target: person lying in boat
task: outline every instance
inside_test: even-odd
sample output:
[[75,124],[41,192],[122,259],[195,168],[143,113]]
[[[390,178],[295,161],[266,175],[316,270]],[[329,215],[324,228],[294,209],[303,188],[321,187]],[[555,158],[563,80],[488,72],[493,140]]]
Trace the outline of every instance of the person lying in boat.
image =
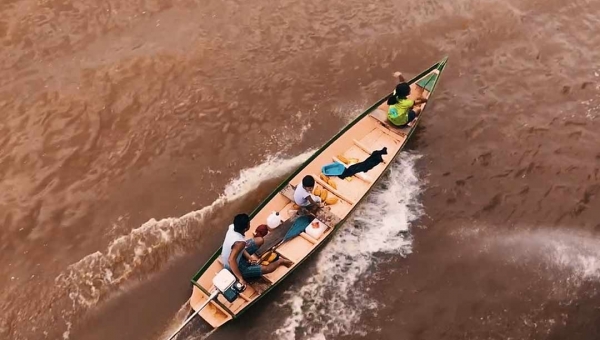
[[406,127],[420,114],[420,108],[414,108],[414,106],[427,102],[427,99],[422,97],[415,100],[407,99],[411,92],[410,84],[403,82],[396,86],[394,93],[388,98],[387,103],[389,106],[387,117],[392,124],[397,127]]
[[296,204],[309,210],[314,210],[322,206],[320,197],[312,194],[313,190],[315,186],[315,181],[313,177],[308,175],[302,179],[302,183],[297,186],[294,193],[294,200]]
[[237,278],[242,285],[247,286],[246,279],[257,278],[274,271],[281,265],[289,266],[293,263],[286,259],[280,258],[267,265],[259,265],[260,259],[254,254],[264,242],[262,233],[257,232],[255,237],[245,241],[244,235],[250,228],[250,217],[246,214],[239,214],[234,217],[233,224],[229,227],[222,247],[221,260],[225,268],[231,271]]

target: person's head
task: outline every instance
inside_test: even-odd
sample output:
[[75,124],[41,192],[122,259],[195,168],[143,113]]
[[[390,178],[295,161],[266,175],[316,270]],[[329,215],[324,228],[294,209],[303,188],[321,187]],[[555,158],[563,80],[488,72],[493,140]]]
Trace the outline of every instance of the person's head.
[[239,214],[234,217],[233,226],[234,224],[234,231],[243,234],[250,228],[250,219],[248,215],[246,214]]
[[398,98],[405,98],[410,95],[411,92],[410,85],[409,86],[406,82],[402,82],[404,83],[401,83],[396,86],[395,95]]
[[304,177],[302,181],[302,185],[304,188],[306,190],[310,192],[314,189],[315,183],[315,181],[313,177],[309,175],[308,175]]
[[269,232],[268,226],[264,224],[262,224],[258,226],[255,231],[254,234],[255,237],[265,237]]

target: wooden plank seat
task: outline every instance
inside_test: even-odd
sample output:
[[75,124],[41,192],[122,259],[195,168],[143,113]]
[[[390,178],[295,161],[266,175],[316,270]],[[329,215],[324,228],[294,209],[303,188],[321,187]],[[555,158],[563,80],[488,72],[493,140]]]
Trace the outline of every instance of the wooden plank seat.
[[394,130],[390,129],[379,122],[378,123],[380,124],[376,125],[376,129],[391,138],[397,142],[401,143],[406,139],[407,135],[403,129],[395,127]]
[[341,199],[352,205],[356,204],[355,203],[355,200],[341,193],[339,190],[335,189],[330,185],[321,179],[319,175],[312,174],[311,175],[319,185],[320,185],[336,196],[340,199]]
[[[358,147],[358,148],[362,150],[366,153],[370,155],[376,150],[372,150],[361,142],[355,139],[353,139],[354,145]],[[384,158],[382,156],[384,164],[386,164],[389,162]]]

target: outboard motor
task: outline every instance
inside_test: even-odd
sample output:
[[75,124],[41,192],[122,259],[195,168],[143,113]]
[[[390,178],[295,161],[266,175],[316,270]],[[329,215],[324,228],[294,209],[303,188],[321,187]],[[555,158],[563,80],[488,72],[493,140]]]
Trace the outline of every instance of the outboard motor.
[[240,293],[244,291],[246,287],[240,283],[234,275],[230,271],[226,269],[222,269],[213,279],[213,283],[218,290],[225,298],[225,299],[231,303],[235,301],[238,297]]

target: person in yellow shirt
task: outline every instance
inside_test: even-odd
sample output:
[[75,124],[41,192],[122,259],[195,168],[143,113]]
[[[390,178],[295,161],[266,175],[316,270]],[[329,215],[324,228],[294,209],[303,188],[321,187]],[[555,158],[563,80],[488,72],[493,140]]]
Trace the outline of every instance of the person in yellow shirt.
[[427,98],[419,98],[415,100],[407,99],[411,92],[410,85],[403,81],[404,79],[400,74],[398,77],[401,83],[397,85],[395,91],[388,99],[387,103],[389,107],[387,115],[388,120],[396,127],[407,127],[418,115],[421,109],[417,108],[413,106],[427,102]]

